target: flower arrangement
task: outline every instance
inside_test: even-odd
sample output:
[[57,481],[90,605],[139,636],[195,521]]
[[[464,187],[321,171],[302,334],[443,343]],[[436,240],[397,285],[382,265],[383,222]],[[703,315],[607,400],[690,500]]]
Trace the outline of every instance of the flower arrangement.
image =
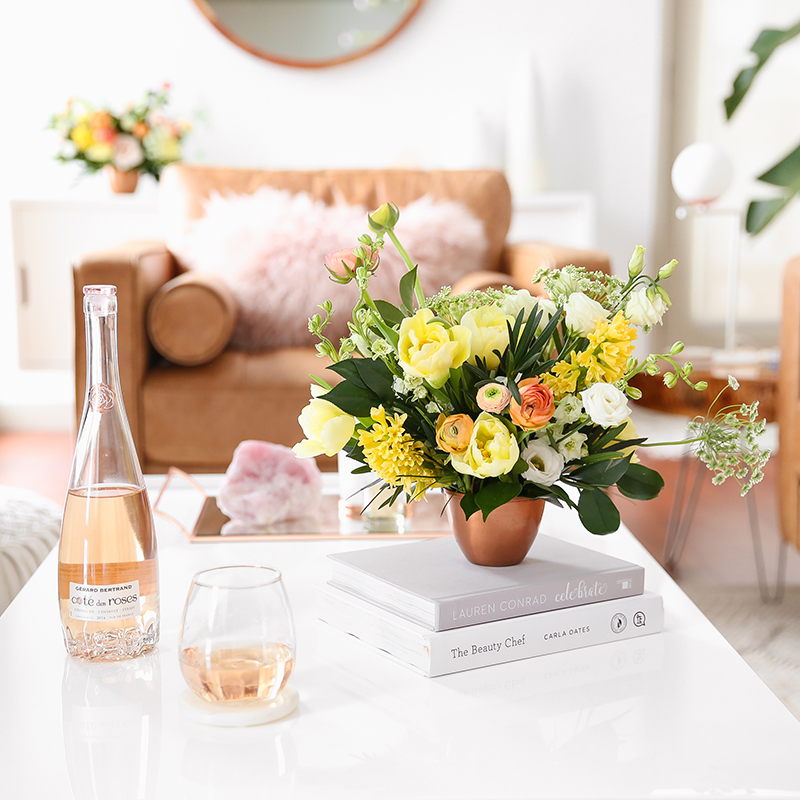
[[[457,496],[466,518],[480,512],[485,520],[492,511],[518,497],[539,498],[576,509],[585,528],[596,535],[612,532],[621,524],[612,491],[629,498],[647,500],[657,496],[664,484],[660,474],[638,462],[636,450],[652,444],[637,436],[627,402],[642,395],[629,381],[638,373],[660,375],[669,388],[681,380],[701,391],[707,385],[691,382],[692,366],[675,361],[684,346],[677,342],[668,352],[637,359],[633,349],[638,335],[660,323],[671,302],[663,285],[677,266],[674,260],[661,267],[654,279],[645,274],[645,249],[637,246],[629,262],[627,280],[573,266],[541,272],[533,279],[548,292],[546,298],[508,287],[455,295],[448,286],[431,298],[422,296],[416,267],[393,232],[400,211],[388,203],[367,217],[372,233],[362,236],[357,247],[332,253],[325,264],[334,282],[355,282],[360,293],[349,323],[350,335],[336,346],[323,333],[334,311],[329,301],[309,321],[309,330],[320,338],[317,351],[332,362],[329,368],[343,380],[332,386],[314,375],[313,396],[298,418],[306,438],[293,448],[301,458],[344,451],[385,483],[387,505],[404,492],[409,500],[420,498],[431,488],[441,487]],[[766,424],[757,418],[757,404],[728,407],[693,421],[688,441],[719,482],[730,476],[740,482],[742,495],[760,480],[769,453],[757,445]],[[369,285],[388,237],[409,267],[400,282],[400,306],[370,296]]]
[[122,113],[118,114],[105,107],[97,109],[88,103],[78,99],[71,99],[64,110],[51,118],[49,128],[56,130],[62,138],[56,159],[62,163],[77,161],[82,163],[86,172],[93,173],[109,165],[122,172],[134,171],[151,174],[157,181],[165,165],[182,159],[181,143],[192,127],[188,123],[167,118],[161,111],[168,101],[169,84],[165,84],[159,90],[147,92],[139,103],[128,105]]

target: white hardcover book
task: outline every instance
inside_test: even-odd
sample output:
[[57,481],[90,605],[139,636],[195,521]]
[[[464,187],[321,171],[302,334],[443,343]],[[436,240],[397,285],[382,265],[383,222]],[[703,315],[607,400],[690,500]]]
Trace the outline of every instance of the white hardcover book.
[[357,598],[328,584],[321,592],[319,617],[325,622],[430,677],[434,677],[457,672],[660,632],[663,626],[663,604],[660,595],[650,592],[634,596],[443,631],[432,631]]
[[472,564],[463,555],[452,537],[332,554],[331,584],[432,630],[444,630],[640,594],[644,588],[644,568],[638,565],[552,537],[539,535],[524,562],[510,567],[485,567]]

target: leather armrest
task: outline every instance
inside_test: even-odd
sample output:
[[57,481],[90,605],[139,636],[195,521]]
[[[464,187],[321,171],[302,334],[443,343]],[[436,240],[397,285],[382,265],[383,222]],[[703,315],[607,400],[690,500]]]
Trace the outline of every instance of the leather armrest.
[[164,244],[157,242],[131,242],[110,250],[95,252],[80,256],[73,266],[75,324],[75,369],[76,413],[80,419],[85,393],[85,341],[83,303],[83,286],[91,284],[114,284],[117,288],[118,310],[117,324],[120,380],[126,410],[134,440],[140,453],[141,419],[141,385],[150,360],[151,351],[146,332],[146,314],[148,303],[161,286],[175,276],[176,263]]
[[542,267],[549,270],[558,269],[571,264],[584,267],[590,271],[600,271],[611,275],[611,266],[608,254],[601,251],[572,248],[536,242],[520,242],[522,243],[507,244],[503,256],[503,263],[510,276],[514,279],[514,284],[527,289],[534,295],[545,295],[543,287],[533,284],[533,278]]

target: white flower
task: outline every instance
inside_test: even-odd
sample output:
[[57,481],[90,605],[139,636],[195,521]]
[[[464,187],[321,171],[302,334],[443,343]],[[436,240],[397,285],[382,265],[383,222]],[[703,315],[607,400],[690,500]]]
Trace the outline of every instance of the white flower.
[[556,272],[550,273],[552,277],[549,283],[550,291],[551,296],[558,298],[562,297],[566,297],[573,293],[577,292],[579,287],[574,275],[565,268]]
[[663,315],[668,309],[667,304],[661,295],[656,293],[652,300],[648,297],[646,288],[630,293],[625,309],[625,315],[631,323],[643,328],[648,328],[656,324],[661,324]]
[[512,318],[512,325],[521,310],[523,313],[523,323],[525,323],[533,312],[537,310],[541,311],[542,315],[539,325],[539,329],[543,328],[556,312],[556,305],[552,300],[531,295],[527,289],[522,289],[507,295],[502,304],[503,313]]
[[612,384],[599,382],[580,393],[584,408],[593,423],[606,428],[621,425],[630,414],[626,395]]
[[567,394],[562,400],[557,403],[553,417],[553,421],[557,424],[568,425],[579,420],[582,414],[583,407],[579,396]]
[[542,486],[550,486],[558,480],[564,467],[565,460],[561,454],[544,442],[538,439],[531,439],[520,455],[528,464],[528,468],[523,475],[524,479]]
[[588,450],[585,444],[587,436],[579,431],[575,431],[569,436],[558,443],[557,447],[558,452],[563,456],[565,463],[579,458],[587,454]]
[[565,303],[566,319],[567,326],[574,331],[585,336],[594,330],[598,321],[607,319],[611,313],[600,304],[581,292],[573,292]]
[[141,165],[144,159],[144,154],[141,146],[139,142],[135,137],[125,134],[119,134],[114,141],[114,146],[115,150],[112,161],[115,167],[119,170],[124,172],[129,171]]

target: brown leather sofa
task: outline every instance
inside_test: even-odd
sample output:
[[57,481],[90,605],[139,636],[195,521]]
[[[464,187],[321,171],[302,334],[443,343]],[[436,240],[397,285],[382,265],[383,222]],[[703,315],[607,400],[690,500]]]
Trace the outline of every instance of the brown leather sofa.
[[[191,472],[218,472],[226,470],[236,445],[244,439],[259,439],[291,446],[303,437],[296,417],[309,398],[309,373],[319,373],[323,367],[313,348],[286,348],[253,353],[226,347],[236,309],[226,287],[210,278],[193,278],[164,243],[133,242],[112,250],[87,254],[74,263],[76,339],[76,408],[80,414],[85,386],[85,362],[81,287],[93,283],[109,283],[118,286],[118,330],[121,386],[135,442],[144,471],[157,474],[174,465]],[[467,275],[454,291],[507,284],[529,288],[539,267],[555,268],[570,263],[610,271],[606,254],[534,243],[508,245],[505,240],[511,218],[511,194],[503,174],[493,171],[336,170],[314,171],[267,171],[180,164],[171,166],[162,174],[160,202],[168,236],[181,233],[203,214],[203,203],[211,193],[251,193],[263,186],[306,192],[327,203],[344,202],[375,208],[388,200],[402,206],[425,195],[462,201],[483,223],[488,241],[484,270]]]

